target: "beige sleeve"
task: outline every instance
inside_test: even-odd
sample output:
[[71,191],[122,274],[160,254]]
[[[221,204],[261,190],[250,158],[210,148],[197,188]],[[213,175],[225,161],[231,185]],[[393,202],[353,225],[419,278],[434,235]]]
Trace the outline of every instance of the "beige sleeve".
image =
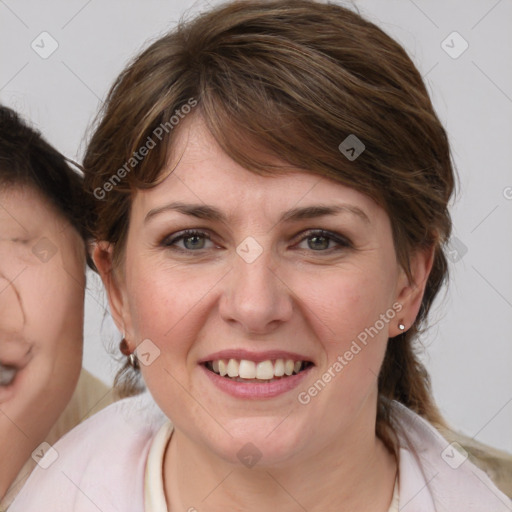
[[[60,439],[65,434],[80,423],[86,419],[115,401],[112,388],[108,386],[84,369],[82,369],[79,378],[76,389],[70,401],[46,437],[46,442],[52,445]],[[12,502],[28,478],[36,464],[34,460],[30,458],[21,469],[13,483],[0,503],[0,512],[4,512]]]
[[47,437],[47,442],[52,445],[65,434],[77,425],[92,415],[114,402],[112,388],[108,386],[84,369],[82,369],[76,389],[70,401],[50,432]]

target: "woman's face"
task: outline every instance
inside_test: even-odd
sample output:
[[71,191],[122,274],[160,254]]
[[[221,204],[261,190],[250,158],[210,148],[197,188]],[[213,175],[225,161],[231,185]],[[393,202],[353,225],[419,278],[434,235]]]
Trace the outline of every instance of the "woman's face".
[[[236,463],[248,456],[262,457],[259,463],[277,464],[298,457],[308,457],[351,439],[374,438],[377,380],[388,337],[397,335],[399,322],[410,325],[420,304],[397,262],[388,215],[372,199],[334,181],[298,170],[282,176],[262,177],[243,169],[222,152],[198,118],[184,121],[177,136],[174,154],[180,156],[178,166],[162,183],[151,189],[137,192],[133,201],[124,262],[112,278],[107,275],[111,248],[99,243],[94,256],[106,282],[115,318],[133,349],[136,345],[144,379],[155,400],[185,438],[206,452]],[[168,159],[171,167],[179,159]]]
[[0,364],[0,408],[3,413],[0,417],[1,439],[10,433],[9,444],[32,443],[35,447],[42,441],[67,404],[74,390],[81,369],[85,272],[85,253],[83,241],[72,226],[37,192],[29,188],[3,188],[0,192]]

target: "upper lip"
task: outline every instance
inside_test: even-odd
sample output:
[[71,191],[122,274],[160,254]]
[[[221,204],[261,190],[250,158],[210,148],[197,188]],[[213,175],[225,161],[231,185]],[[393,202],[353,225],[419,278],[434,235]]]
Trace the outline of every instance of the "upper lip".
[[13,357],[13,354],[6,353],[6,351],[0,352],[0,362],[3,366],[15,368],[17,370],[23,369],[29,363],[33,356],[32,351],[32,347],[29,347],[23,355],[15,357]]
[[313,362],[312,358],[296,353],[280,350],[273,350],[258,352],[250,351],[243,349],[226,349],[211,354],[203,358],[198,361],[199,364],[222,359],[227,360],[231,359],[240,360],[247,360],[257,362],[268,360],[284,359],[285,360],[289,359],[296,361]]

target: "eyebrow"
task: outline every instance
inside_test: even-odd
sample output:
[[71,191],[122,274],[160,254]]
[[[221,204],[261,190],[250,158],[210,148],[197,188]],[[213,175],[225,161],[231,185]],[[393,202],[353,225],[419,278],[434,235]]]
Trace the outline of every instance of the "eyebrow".
[[[370,219],[363,210],[353,205],[345,204],[341,205],[318,205],[303,207],[297,207],[287,211],[282,214],[278,222],[292,222],[306,219],[310,219],[330,215],[335,215],[341,213],[349,213],[358,217],[366,223],[370,223]],[[170,211],[176,211],[182,214],[205,220],[215,221],[227,223],[228,219],[222,211],[212,206],[201,204],[188,204],[180,202],[174,202],[167,205],[150,210],[145,217],[144,223],[146,223],[152,218],[162,213]]]

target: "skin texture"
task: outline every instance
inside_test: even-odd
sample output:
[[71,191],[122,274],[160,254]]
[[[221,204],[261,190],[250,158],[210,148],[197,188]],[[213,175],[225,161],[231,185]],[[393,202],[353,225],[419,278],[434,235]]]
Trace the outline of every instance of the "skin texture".
[[85,253],[83,241],[75,230],[39,193],[29,188],[3,188],[0,194],[0,362],[21,367],[12,385],[0,387],[0,459],[9,463],[0,465],[0,496],[4,495],[8,487],[32,452],[42,442],[71,398],[79,376],[82,358],[84,292],[85,282]]
[[[410,284],[396,260],[389,217],[373,200],[338,183],[298,170],[282,176],[260,177],[242,168],[221,151],[199,118],[191,116],[181,124],[167,166],[174,170],[159,186],[135,193],[123,262],[112,272],[112,245],[98,242],[93,256],[108,290],[113,317],[124,332],[132,350],[147,338],[161,351],[151,364],[141,369],[152,396],[176,427],[164,460],[165,487],[170,510],[186,510],[194,505],[201,510],[298,510],[298,503],[308,510],[351,510],[388,510],[396,473],[396,461],[375,435],[377,380],[388,338],[399,334],[398,322],[410,325],[417,314],[431,262],[431,253],[417,253],[411,261],[415,284]],[[198,361],[223,349],[244,349],[254,352],[285,350],[305,356],[315,365],[297,388],[273,398],[245,400],[228,395],[213,385]],[[305,406],[298,401],[298,393],[308,389],[346,352],[361,331],[372,325],[397,302],[401,313],[388,322],[321,392]],[[194,218],[172,211],[162,211],[145,220],[148,213],[176,201],[217,206],[229,219],[225,222]],[[290,222],[278,222],[282,213],[292,208],[324,204],[356,207],[362,214],[346,211],[333,215]],[[248,237],[253,237],[264,251],[249,264],[235,250]],[[244,467],[236,454],[250,442],[262,457],[253,468]],[[168,246],[173,234],[191,228],[208,232],[212,239],[184,239]],[[325,229],[350,242],[347,247],[304,233],[310,229]]]

